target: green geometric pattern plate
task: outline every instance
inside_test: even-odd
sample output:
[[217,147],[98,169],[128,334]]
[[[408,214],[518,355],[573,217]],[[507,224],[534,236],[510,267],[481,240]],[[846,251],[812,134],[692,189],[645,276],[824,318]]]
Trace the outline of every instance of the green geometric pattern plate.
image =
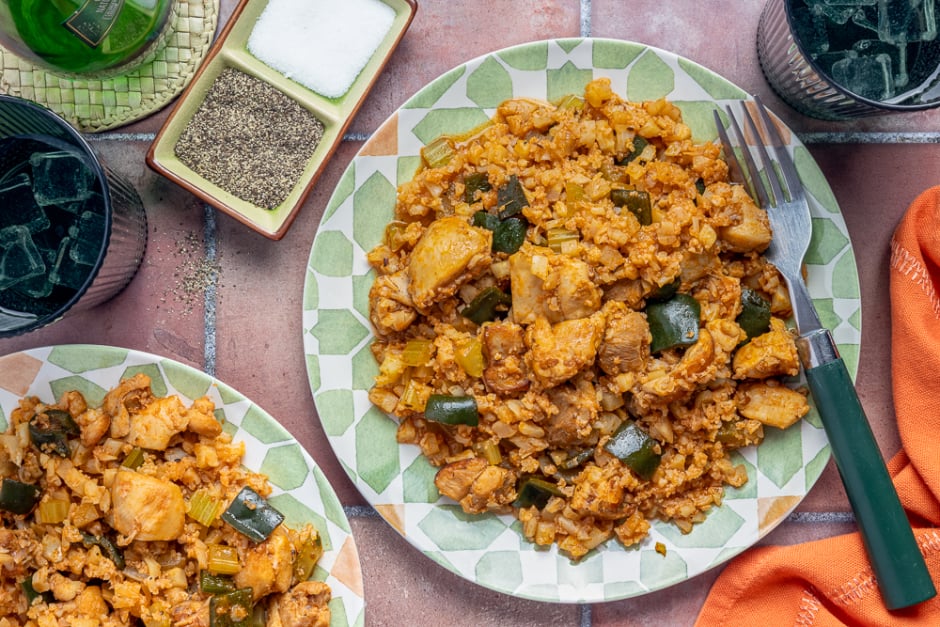
[[108,390],[117,385],[121,378],[142,372],[150,376],[154,393],[159,396],[178,394],[186,403],[207,394],[215,403],[217,417],[224,422],[224,428],[237,441],[245,442],[244,466],[267,476],[274,489],[269,500],[284,515],[289,526],[313,523],[322,537],[325,551],[315,570],[314,578],[327,583],[332,589],[331,627],[363,626],[364,622],[363,582],[357,548],[341,504],[321,471],[300,444],[270,415],[236,391],[207,374],[175,361],[128,349],[91,345],[64,345],[29,350],[0,357],[0,430],[7,430],[9,415],[23,396],[34,395],[46,402],[54,402],[67,390],[79,389],[92,406],[100,404]]
[[[303,306],[303,339],[310,384],[320,418],[337,456],[362,494],[412,545],[449,570],[480,585],[524,598],[561,602],[598,602],[633,597],[677,583],[722,563],[754,544],[784,519],[814,485],[829,458],[829,446],[815,411],[786,432],[768,428],[765,443],[736,453],[751,478],[743,488],[727,490],[724,504],[686,536],[669,524],[655,523],[648,538],[629,551],[613,540],[575,564],[552,549],[539,551],[522,538],[513,517],[465,516],[453,502],[439,496],[433,484],[434,470],[413,446],[399,446],[395,439],[397,423],[369,403],[367,393],[378,370],[368,347],[373,339],[366,299],[374,277],[364,255],[380,241],[395,206],[396,186],[414,175],[422,146],[442,133],[459,134],[490,118],[496,106],[506,98],[524,96],[550,100],[579,91],[594,77],[608,76],[616,92],[634,101],[666,97],[679,106],[697,141],[716,140],[711,111],[732,101],[748,98],[744,91],[709,70],[666,51],[619,40],[582,38],[534,42],[487,54],[447,72],[417,93],[380,127],[352,161],[331,198],[309,255]],[[857,270],[848,232],[833,194],[814,160],[792,132],[788,139],[812,205],[814,230],[807,270],[810,291],[853,376],[857,368],[861,320]],[[658,541],[668,548],[664,557],[654,550]]]

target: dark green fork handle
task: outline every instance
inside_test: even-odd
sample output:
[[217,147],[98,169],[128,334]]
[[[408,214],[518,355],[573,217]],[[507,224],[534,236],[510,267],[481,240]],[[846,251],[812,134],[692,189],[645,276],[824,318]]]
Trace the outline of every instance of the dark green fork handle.
[[840,473],[886,606],[890,610],[912,606],[935,596],[936,590],[880,452],[843,360],[836,356],[832,361],[804,368],[806,377],[829,440],[834,460]]

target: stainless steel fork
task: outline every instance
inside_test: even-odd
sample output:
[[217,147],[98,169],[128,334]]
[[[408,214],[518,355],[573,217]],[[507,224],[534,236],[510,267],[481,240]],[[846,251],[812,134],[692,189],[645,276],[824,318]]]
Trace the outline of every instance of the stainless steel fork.
[[[847,370],[829,331],[821,323],[801,274],[803,261],[811,240],[812,224],[810,209],[795,165],[777,128],[759,99],[755,97],[753,104],[759,123],[746,102],[741,102],[738,114],[728,106],[729,127],[736,140],[731,140],[718,111],[714,112],[716,126],[733,179],[747,186],[753,198],[767,211],[773,231],[773,240],[765,254],[787,281],[795,321],[799,334],[797,344],[805,376],[829,440],[832,454],[840,473],[887,609],[898,609],[919,603],[935,596],[936,591]],[[761,166],[756,162],[737,121],[738,116],[745,121]],[[771,159],[765,142],[772,148],[775,159]]]

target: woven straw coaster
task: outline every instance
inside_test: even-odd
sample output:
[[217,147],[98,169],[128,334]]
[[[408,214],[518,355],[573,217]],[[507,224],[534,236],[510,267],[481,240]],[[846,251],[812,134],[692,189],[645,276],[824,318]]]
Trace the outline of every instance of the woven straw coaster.
[[103,79],[67,78],[53,73],[17,56],[0,46],[0,92],[33,100],[53,110],[82,132],[100,132],[124,125],[142,118],[164,107],[186,87],[211,46],[218,21],[219,0],[179,0],[175,18],[168,33],[167,45],[158,52],[153,60],[124,74]]

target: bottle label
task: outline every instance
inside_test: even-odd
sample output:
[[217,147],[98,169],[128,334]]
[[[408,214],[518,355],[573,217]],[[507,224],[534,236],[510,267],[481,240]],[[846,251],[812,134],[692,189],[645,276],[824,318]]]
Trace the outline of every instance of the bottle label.
[[65,27],[90,46],[97,47],[107,36],[117,19],[124,4],[124,0],[88,0],[63,23]]

